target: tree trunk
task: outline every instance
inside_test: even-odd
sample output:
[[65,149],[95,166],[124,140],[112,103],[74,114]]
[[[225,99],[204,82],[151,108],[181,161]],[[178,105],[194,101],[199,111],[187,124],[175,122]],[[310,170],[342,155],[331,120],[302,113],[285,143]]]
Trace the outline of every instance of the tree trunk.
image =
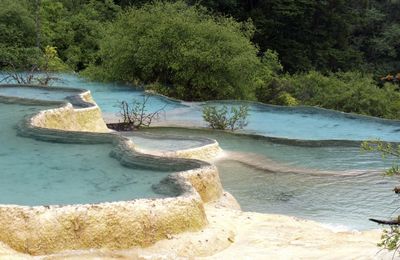
[[40,16],[40,12],[41,0],[36,0],[36,12],[35,16],[36,34],[36,46],[39,50],[41,47],[41,33]]

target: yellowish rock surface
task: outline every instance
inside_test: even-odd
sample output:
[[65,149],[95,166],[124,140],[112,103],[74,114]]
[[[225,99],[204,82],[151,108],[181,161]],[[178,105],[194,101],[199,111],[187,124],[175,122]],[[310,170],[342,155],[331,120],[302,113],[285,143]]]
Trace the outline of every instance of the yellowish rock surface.
[[[209,220],[209,226],[198,232],[189,232],[171,236],[147,248],[135,248],[116,251],[105,249],[72,251],[68,251],[53,255],[41,256],[41,259],[392,259],[393,253],[380,250],[376,245],[380,237],[380,230],[361,232],[335,232],[315,222],[288,216],[243,212],[238,209],[230,195],[225,193],[222,200],[217,203],[210,203],[206,205],[206,213]],[[8,248],[5,244],[0,244],[0,259],[29,259],[30,255],[22,255]]]
[[71,104],[68,104],[63,107],[54,109],[50,109],[46,110],[40,112],[32,118],[33,125],[39,127],[55,129],[73,131],[98,132],[102,132],[106,133],[110,131],[109,130],[106,125],[102,118],[100,109],[96,106],[88,108],[84,108],[78,109],[73,108]]

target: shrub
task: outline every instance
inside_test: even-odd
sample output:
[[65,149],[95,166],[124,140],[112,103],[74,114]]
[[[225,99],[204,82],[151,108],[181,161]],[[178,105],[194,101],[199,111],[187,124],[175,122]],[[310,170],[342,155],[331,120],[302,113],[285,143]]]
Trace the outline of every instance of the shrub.
[[[379,152],[383,158],[390,157],[393,159],[393,166],[385,171],[385,176],[389,176],[400,175],[399,158],[400,160],[400,145],[394,144],[389,143],[378,140],[371,141],[366,141],[361,144],[362,151],[375,152]],[[381,240],[377,245],[383,248],[390,250],[399,251],[400,245],[400,215],[396,219],[387,221],[385,220],[369,219],[380,224],[389,225],[389,228],[384,229],[381,236]],[[395,187],[394,192],[399,195],[400,192],[400,187]]]
[[298,104],[298,103],[297,99],[293,97],[290,93],[283,91],[285,92],[280,93],[276,100],[277,104],[287,106],[297,106]]
[[378,86],[371,76],[356,72],[342,72],[325,75],[315,71],[312,71],[307,73],[291,75],[284,75],[271,81],[270,83],[262,87],[257,90],[257,98],[262,102],[283,105],[291,105],[289,103],[293,101],[286,93],[290,94],[298,103],[306,105],[322,107],[342,111],[387,118],[400,119],[400,94],[394,85],[388,83],[381,87]]
[[117,124],[110,124],[110,127],[115,128],[115,130],[124,130],[122,131],[138,129],[144,127],[148,127],[152,124],[153,120],[158,120],[165,107],[165,106],[153,112],[147,112],[147,106],[150,96],[146,95],[143,98],[142,102],[135,100],[131,103],[126,102],[128,101],[121,101],[120,106],[119,116],[121,116],[124,122]]
[[[250,42],[254,29],[253,25],[249,22],[240,23],[231,18],[225,17],[217,17],[210,15],[206,9],[198,5],[189,6],[181,0],[174,3],[166,2],[158,2],[146,4],[139,8],[132,7],[121,13],[117,19],[106,28],[105,33],[100,45],[100,66],[89,69],[93,76],[101,76],[103,80],[112,80],[134,82],[145,84],[159,83],[164,89],[162,93],[184,100],[247,99],[254,99],[254,91],[257,86],[265,83],[265,78],[275,70],[280,68],[276,53],[269,51],[260,57],[258,48]],[[102,73],[95,73],[96,68]]]
[[67,71],[67,66],[59,59],[57,51],[55,47],[49,46],[45,46],[44,52],[42,56],[37,58],[36,62],[39,63],[34,65],[26,64],[25,71],[21,71],[17,68],[21,66],[12,62],[4,62],[3,72],[0,76],[0,83],[6,82],[4,83],[30,84],[37,84],[45,86],[50,86],[54,82],[61,80],[51,72]]
[[275,105],[290,106],[295,106],[299,104],[299,101],[291,95],[288,91],[290,91],[290,87],[287,85],[288,83],[284,81],[277,78],[273,78],[269,83],[269,84],[259,88],[256,91],[256,96],[258,101],[266,103]]
[[390,157],[394,159],[393,164],[393,166],[385,171],[385,175],[387,176],[400,175],[399,166],[398,167],[399,163],[398,161],[400,158],[400,145],[385,142],[378,140],[373,140],[371,141],[364,141],[361,145],[361,147],[363,151],[372,152],[378,152],[381,154],[382,158]]
[[355,72],[338,73],[327,76],[322,75],[316,72],[311,72],[306,75],[300,75],[294,78],[291,83],[294,87],[294,96],[300,100],[306,91],[309,99],[303,102],[308,105],[317,105],[322,107],[361,114],[390,118],[400,118],[400,94],[395,90],[393,86],[387,85],[380,89],[370,76]]
[[229,129],[232,131],[245,128],[244,127],[248,124],[247,119],[249,107],[245,105],[237,106],[232,106],[228,112],[228,107],[224,105],[220,107],[212,106],[207,106],[203,108],[203,118],[208,124],[210,128],[224,130]]

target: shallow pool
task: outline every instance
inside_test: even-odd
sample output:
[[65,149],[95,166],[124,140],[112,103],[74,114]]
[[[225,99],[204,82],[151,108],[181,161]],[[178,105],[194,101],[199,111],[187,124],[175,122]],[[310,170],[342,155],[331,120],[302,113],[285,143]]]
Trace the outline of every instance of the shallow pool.
[[[365,229],[378,227],[366,219],[371,217],[387,219],[392,215],[397,207],[398,201],[392,190],[398,182],[397,177],[383,177],[380,173],[387,167],[391,166],[391,160],[382,160],[378,154],[362,153],[357,145],[352,147],[336,146],[307,147],[273,143],[263,139],[209,131],[181,129],[150,129],[145,132],[153,134],[188,136],[199,136],[217,139],[225,153],[216,163],[219,168],[224,188],[233,193],[240,203],[243,209],[261,212],[287,214],[311,219],[335,226],[343,225],[349,228]],[[150,197],[154,196],[150,186],[168,173],[130,170],[124,168],[115,160],[108,157],[110,146],[104,145],[63,145],[48,143],[39,143],[34,140],[17,138],[11,124],[0,126],[8,133],[0,138],[0,143],[6,145],[0,148],[0,163],[6,170],[3,178],[9,182],[0,183],[0,189],[12,188],[4,200],[13,196],[17,203],[24,204],[23,199],[27,193],[31,193],[38,198],[36,203],[58,203],[90,201],[96,202],[146,196]],[[288,108],[268,106],[253,103],[250,107],[249,124],[244,132],[270,136],[308,140],[362,140],[372,138],[378,138],[388,141],[400,141],[400,123],[311,108]],[[64,81],[61,85],[90,89],[93,95],[105,114],[115,114],[118,110],[118,100],[143,99],[143,92],[124,85],[88,82],[73,75],[64,75]],[[202,103],[180,103],[162,97],[152,96],[150,106],[150,112],[167,105],[166,120],[191,125],[204,125],[201,116]],[[153,142],[149,138],[136,137],[136,143],[146,149],[174,150],[181,146],[187,148],[197,144],[191,141],[171,142],[170,140]],[[35,107],[16,107],[8,110],[11,123],[31,110],[36,111]],[[30,181],[43,190],[36,195],[33,186],[29,187]],[[72,191],[59,194],[57,189],[62,189],[63,185]],[[13,152],[16,147],[22,147],[27,145],[27,151]],[[21,201],[17,201],[16,191],[21,194]],[[21,110],[16,119],[13,110]],[[216,103],[223,104],[231,105],[230,101]],[[47,196],[47,190],[55,195]],[[59,158],[66,158],[61,162],[57,162]],[[10,185],[19,182],[23,184]],[[46,175],[50,176],[47,182]]]
[[239,202],[243,210],[250,211],[291,215],[317,221],[337,229],[354,229],[361,230],[380,227],[374,223],[369,221],[368,218],[388,219],[397,216],[396,211],[399,201],[392,191],[393,187],[399,183],[397,178],[382,177],[376,173],[366,173],[356,176],[341,176],[335,175],[317,176],[312,174],[284,173],[277,172],[271,173],[256,169],[234,161],[222,161],[217,164],[220,173],[222,183],[225,189],[232,193]]
[[120,134],[132,140],[137,147],[143,150],[149,150],[165,152],[172,151],[182,150],[194,148],[202,146],[205,142],[196,137],[186,138],[179,138],[175,136],[171,135],[169,136],[163,135],[161,139],[160,136],[156,136],[149,134],[144,134],[133,132],[123,132]]
[[[262,135],[292,139],[315,140],[359,140],[374,139],[378,138],[383,140],[400,142],[400,122],[392,121],[387,121],[376,118],[361,117],[354,115],[314,108],[293,108],[270,106],[257,103],[250,103],[250,108],[249,123],[245,131]],[[144,92],[131,86],[112,83],[111,84],[95,82],[89,82],[81,78],[74,75],[68,75],[62,74],[63,81],[56,84],[64,86],[83,88],[90,89],[97,103],[102,109],[104,113],[114,115],[118,113],[119,109],[118,103],[123,100],[128,101],[134,99],[142,102]],[[165,107],[166,115],[162,118],[172,123],[177,123],[181,125],[190,125],[205,126],[201,113],[204,103],[182,102],[178,102],[159,96],[152,96],[148,104],[148,111],[153,111]],[[239,102],[223,102],[208,102],[209,105],[220,105],[224,104],[230,106]]]
[[[400,142],[400,122],[368,117],[362,117],[354,115],[314,108],[293,108],[281,107],[257,104],[250,104],[249,109],[248,124],[242,132],[250,133],[273,137],[293,139],[310,140],[355,140],[359,141],[371,139],[379,139],[387,141]],[[166,117],[172,124],[177,123],[182,126],[189,125],[206,126],[202,119],[202,109],[205,104],[192,104],[192,107],[178,109],[169,112]],[[219,106],[223,105],[232,106],[230,102],[211,103],[211,105]],[[240,104],[240,102],[236,102],[233,104]]]
[[[144,129],[142,132],[163,135],[177,135],[182,137],[189,136],[195,136],[216,139],[224,151],[229,152],[234,152],[228,156],[238,156],[239,160],[245,159],[245,162],[257,164],[262,158],[266,158],[266,163],[275,162],[293,169],[309,169],[335,171],[379,170],[391,165],[392,159],[383,160],[378,154],[362,152],[358,146],[348,147],[337,146],[335,147],[327,147],[323,146],[317,147],[297,146],[273,143],[265,139],[261,139],[243,135],[235,135],[219,131],[201,130],[178,128],[152,128],[150,129]],[[240,153],[250,155],[248,158],[240,156]]]
[[[60,74],[61,81],[55,82],[55,86],[78,88],[83,88],[91,91],[92,95],[96,102],[101,107],[102,111],[106,113],[117,114],[119,111],[119,106],[122,100],[130,102],[134,100],[142,102],[145,95],[143,91],[139,89],[129,85],[114,83],[105,83],[89,81],[72,74]],[[162,108],[166,111],[172,110],[178,108],[187,107],[179,102],[159,96],[150,96],[146,107],[148,112],[153,112]]]
[[[267,136],[293,139],[312,140],[354,140],[379,139],[387,141],[400,142],[400,122],[384,120],[370,117],[361,117],[356,115],[309,107],[293,108],[266,105],[258,103],[247,103],[250,109],[249,122],[244,131]],[[120,110],[119,105],[121,101],[130,101],[135,100],[142,103],[144,96],[144,91],[129,85],[110,83],[91,82],[73,74],[59,74],[60,81],[53,85],[89,89],[94,98],[105,114],[109,116],[116,116]],[[202,126],[206,125],[202,118],[202,109],[205,103],[175,101],[161,96],[154,95],[150,97],[146,107],[147,111],[153,112],[164,107],[164,112],[161,116],[161,120],[178,125],[193,125]],[[35,96],[35,93],[22,91],[14,92],[10,90],[8,94],[14,96]],[[220,102],[208,102],[207,105],[227,105],[240,104],[240,102],[218,101]],[[58,94],[48,94],[49,98]]]
[[116,160],[109,156],[112,145],[102,145],[64,144],[38,141],[17,136],[15,126],[25,115],[34,113],[45,108],[43,106],[39,107],[3,104],[0,103],[0,180],[0,204],[42,205],[59,204],[93,203],[110,201],[127,200],[162,196],[153,192],[151,185],[156,184],[163,178],[167,176],[169,172],[153,171],[138,169],[132,169],[124,167]]
[[381,160],[378,154],[362,153],[358,147],[304,147],[276,144],[263,140],[217,132],[181,129],[150,129],[145,131],[154,134],[175,134],[183,136],[200,136],[216,139],[227,154],[216,162],[219,170],[224,189],[232,193],[244,210],[268,213],[285,214],[315,220],[340,229],[361,229],[378,228],[377,224],[367,221],[369,217],[387,219],[396,215],[395,211],[398,207],[398,198],[392,191],[393,187],[398,185],[399,177],[383,177],[381,173],[384,168],[391,165],[392,160]]
[[71,90],[59,90],[52,88],[36,88],[19,86],[17,87],[0,87],[0,96],[15,97],[32,99],[41,100],[52,101],[63,100],[67,97],[77,95],[82,91],[75,90],[77,91]]

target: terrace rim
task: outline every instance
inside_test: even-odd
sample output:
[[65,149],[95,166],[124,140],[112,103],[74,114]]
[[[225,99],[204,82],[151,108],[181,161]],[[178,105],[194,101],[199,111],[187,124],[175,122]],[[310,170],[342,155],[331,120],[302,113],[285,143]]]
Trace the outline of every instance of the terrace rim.
[[[96,144],[97,143],[112,143],[114,148],[109,154],[128,168],[140,167],[162,169],[175,171],[153,187],[160,192],[166,191],[175,193],[176,197],[156,199],[146,199],[90,204],[28,206],[0,204],[0,240],[19,252],[40,255],[58,252],[66,250],[97,248],[122,249],[137,246],[148,246],[177,233],[200,230],[208,223],[203,204],[220,199],[223,191],[216,167],[204,161],[170,156],[164,157],[139,152],[130,139],[109,131],[101,117],[101,111],[91,97],[90,91],[79,89],[45,88],[50,91],[66,90],[76,94],[67,97],[64,101],[56,101],[0,96],[0,102],[27,105],[37,105],[54,107],[26,117],[18,126],[17,131],[20,136],[51,142]],[[43,90],[44,86],[28,86]],[[18,87],[18,85],[8,85],[0,87]],[[190,152],[182,157],[189,157]],[[218,145],[213,143],[215,150]],[[66,123],[69,119],[73,122]]]

